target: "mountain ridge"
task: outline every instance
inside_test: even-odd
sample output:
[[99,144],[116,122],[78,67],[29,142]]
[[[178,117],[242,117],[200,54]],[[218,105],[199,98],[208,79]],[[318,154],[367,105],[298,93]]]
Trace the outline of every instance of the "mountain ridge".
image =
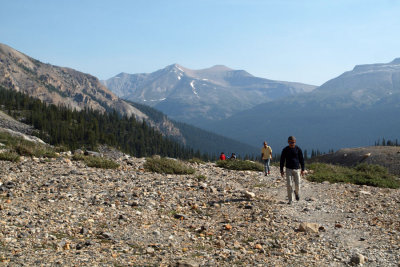
[[0,85],[17,91],[26,93],[30,95],[52,104],[69,106],[73,109],[81,110],[85,108],[91,108],[103,112],[109,109],[115,109],[122,114],[130,116],[133,115],[140,119],[144,119],[145,115],[138,110],[127,104],[101,84],[97,78],[89,74],[86,74],[67,67],[60,67],[41,62],[26,55],[4,44],[0,44]]
[[[230,118],[207,124],[204,128],[249,144],[255,145],[267,139],[273,147],[284,147],[288,136],[293,135],[298,136],[299,144],[308,149],[320,149],[324,151],[345,147],[364,146],[372,145],[377,140],[383,137],[396,140],[400,131],[400,119],[397,115],[399,111],[400,91],[400,68],[397,64],[398,60],[393,60],[394,63],[374,64],[362,65],[356,68],[328,81],[311,92],[272,102],[265,104],[261,104],[250,109],[236,114]],[[362,73],[358,72],[363,69]]]
[[217,120],[229,117],[235,113],[252,107],[261,103],[306,91],[312,91],[315,86],[292,82],[282,82],[256,77],[243,70],[234,70],[223,65],[216,65],[209,68],[197,70],[192,70],[175,63],[151,73],[127,74],[120,74],[102,82],[112,91],[122,98],[136,102],[147,104],[163,112],[174,120],[190,123],[201,127],[203,122],[209,120]]

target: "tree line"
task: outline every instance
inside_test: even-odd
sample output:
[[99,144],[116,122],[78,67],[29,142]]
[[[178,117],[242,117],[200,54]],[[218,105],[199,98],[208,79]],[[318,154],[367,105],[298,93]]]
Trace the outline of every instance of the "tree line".
[[106,144],[115,147],[124,152],[136,157],[143,157],[157,154],[163,156],[186,159],[197,157],[208,160],[209,155],[202,155],[198,152],[184,146],[175,141],[165,137],[159,132],[151,127],[144,121],[138,121],[133,116],[129,117],[121,115],[114,110],[104,113],[97,111],[88,108],[80,111],[72,110],[67,107],[48,104],[24,94],[0,86],[0,106],[3,111],[13,117],[27,124],[31,125],[38,130],[35,135],[51,145],[64,146],[72,150],[79,148],[94,150],[100,144]]
[[391,139],[386,140],[385,138],[382,138],[382,140],[378,139],[380,140],[375,141],[375,146],[400,146],[400,142],[399,144],[397,137],[395,140],[389,140]]

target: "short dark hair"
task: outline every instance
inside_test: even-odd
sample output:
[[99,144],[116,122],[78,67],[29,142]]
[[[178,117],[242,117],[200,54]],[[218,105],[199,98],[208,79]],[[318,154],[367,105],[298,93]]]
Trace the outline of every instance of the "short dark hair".
[[296,141],[296,138],[293,136],[289,136],[288,139],[288,141]]

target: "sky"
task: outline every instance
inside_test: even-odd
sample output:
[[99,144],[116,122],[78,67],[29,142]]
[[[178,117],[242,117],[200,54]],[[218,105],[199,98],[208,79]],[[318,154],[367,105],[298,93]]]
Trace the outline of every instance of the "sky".
[[255,76],[269,79],[319,85],[360,64],[387,63],[400,56],[400,1],[395,0],[121,0],[0,0],[0,42],[45,63],[72,68],[95,76],[102,80],[108,79],[120,73],[150,73],[176,63],[190,69],[202,69],[217,65],[224,65],[233,69],[244,70]]

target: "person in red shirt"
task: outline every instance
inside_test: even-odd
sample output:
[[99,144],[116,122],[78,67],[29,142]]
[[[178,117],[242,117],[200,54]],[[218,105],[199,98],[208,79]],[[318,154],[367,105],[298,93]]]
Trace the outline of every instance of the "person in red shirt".
[[226,156],[225,156],[224,152],[221,152],[219,159],[222,160],[226,160]]

